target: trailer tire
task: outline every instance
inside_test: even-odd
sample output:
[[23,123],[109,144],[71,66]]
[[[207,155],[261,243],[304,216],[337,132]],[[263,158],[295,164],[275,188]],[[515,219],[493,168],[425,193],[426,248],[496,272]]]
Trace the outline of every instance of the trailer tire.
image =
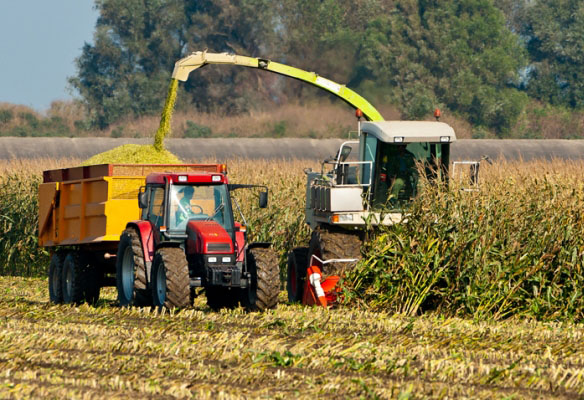
[[147,287],[148,285],[144,258],[141,241],[137,231],[132,228],[128,228],[121,234],[116,261],[116,283],[118,295],[118,301],[121,306],[146,306],[151,305],[151,301],[150,294]]
[[156,254],[153,264],[152,275],[152,297],[154,306],[161,308],[163,306],[169,309],[187,307],[190,303],[191,294],[188,264],[184,251],[180,248],[167,247],[159,249]]
[[212,310],[217,311],[223,308],[231,309],[236,307],[239,301],[238,294],[236,290],[218,286],[209,286],[205,288],[205,292],[207,300],[207,304]]
[[89,304],[94,305],[99,301],[100,292],[102,281],[102,275],[100,272],[99,266],[91,264],[86,265],[85,278],[85,282],[84,295],[85,301]]
[[51,303],[56,304],[60,304],[63,302],[62,279],[63,275],[62,272],[65,254],[58,252],[52,255],[50,263],[48,280],[49,286],[49,298]]
[[276,252],[270,248],[253,248],[248,250],[246,256],[247,262],[247,266],[251,275],[251,281],[249,287],[242,290],[242,304],[248,311],[262,311],[273,308],[277,305],[277,299],[280,289],[280,279],[278,257]]
[[308,265],[308,247],[299,247],[301,248],[296,248],[291,251],[288,256],[287,271],[287,290],[289,302],[294,303],[301,302],[303,297],[303,293]]
[[86,266],[83,255],[78,251],[70,251],[66,256],[63,263],[62,274],[62,287],[63,303],[68,304],[80,304],[84,299],[85,279],[86,277],[84,273],[86,269]]

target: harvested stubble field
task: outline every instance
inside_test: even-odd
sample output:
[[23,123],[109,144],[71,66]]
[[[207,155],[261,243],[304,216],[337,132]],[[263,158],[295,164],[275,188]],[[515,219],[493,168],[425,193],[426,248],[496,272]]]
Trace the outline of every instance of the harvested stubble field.
[[[453,178],[449,190],[428,190],[412,205],[410,223],[371,234],[358,267],[347,278],[346,305],[330,311],[283,304],[265,314],[245,314],[241,309],[211,313],[200,296],[193,307],[174,314],[157,315],[148,309],[118,309],[113,289],[105,290],[98,307],[49,306],[46,279],[14,277],[0,278],[0,359],[1,397],[117,397],[278,398],[307,397],[357,398],[584,398],[584,298],[584,187],[581,162],[548,162],[514,163],[500,162],[481,171],[483,181],[480,192],[457,191],[460,182]],[[287,250],[307,242],[309,232],[303,223],[304,167],[319,167],[303,161],[279,162],[233,160],[229,165],[231,182],[269,184],[271,205],[266,211],[255,208],[255,202],[242,199],[251,235],[261,240],[271,239],[282,256],[282,268]],[[35,247],[36,187],[42,169],[77,165],[79,160],[45,160],[34,162],[17,161],[0,163],[0,266],[2,274],[30,276],[45,274],[48,255]]]
[[213,313],[198,299],[193,308],[172,314],[157,314],[147,309],[115,307],[115,293],[109,289],[97,307],[50,306],[47,301],[46,284],[44,279],[0,277],[0,398],[270,398],[522,398],[578,398],[584,394],[584,327],[574,324],[530,322],[513,319],[502,322],[481,322],[430,315],[411,317],[346,308],[329,311],[285,304],[267,313],[246,313],[241,309]]

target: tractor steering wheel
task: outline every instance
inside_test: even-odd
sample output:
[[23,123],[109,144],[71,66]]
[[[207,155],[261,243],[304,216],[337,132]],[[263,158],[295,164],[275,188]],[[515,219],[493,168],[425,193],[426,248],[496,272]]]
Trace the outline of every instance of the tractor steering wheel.
[[[203,208],[201,206],[194,204],[196,205],[191,205],[191,210],[193,211],[194,214],[203,214],[204,212]],[[196,207],[197,210],[192,210],[194,208],[192,207]]]

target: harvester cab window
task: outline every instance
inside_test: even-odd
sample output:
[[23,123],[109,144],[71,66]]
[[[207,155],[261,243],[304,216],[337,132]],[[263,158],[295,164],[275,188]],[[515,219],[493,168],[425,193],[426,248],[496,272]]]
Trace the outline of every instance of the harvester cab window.
[[375,170],[374,206],[386,206],[392,209],[400,209],[417,195],[420,183],[419,168],[423,168],[424,173],[430,181],[435,180],[440,169],[437,165],[443,157],[441,144],[419,143],[399,144],[379,143],[377,155],[377,163]]
[[413,152],[409,149],[409,145],[403,144],[398,145],[385,143],[380,143],[378,150],[377,164],[376,169],[376,184],[374,200],[375,205],[387,205],[393,208],[399,208],[400,205],[408,201],[415,196],[418,178],[416,167],[416,158]]
[[148,220],[152,222],[152,224],[159,228],[163,224],[164,210],[164,187],[154,187],[151,191],[150,207],[148,213]]
[[208,185],[202,186],[180,185],[172,185],[170,196],[170,229],[174,231],[185,231],[188,220],[212,220],[223,226],[226,230],[231,231],[230,225],[231,217],[227,196],[226,185]]

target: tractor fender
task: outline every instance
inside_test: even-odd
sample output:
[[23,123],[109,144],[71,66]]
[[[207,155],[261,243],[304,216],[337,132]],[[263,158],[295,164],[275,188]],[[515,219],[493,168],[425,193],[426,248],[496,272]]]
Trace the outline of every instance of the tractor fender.
[[241,223],[237,222],[234,223],[235,229],[235,237],[236,253],[237,251],[236,258],[236,262],[244,262],[245,258],[245,240],[246,242],[245,232],[241,230]]
[[154,255],[155,250],[154,239],[154,234],[151,223],[148,221],[131,221],[126,225],[126,229],[131,228],[138,230],[142,245],[142,249],[144,253],[144,260],[149,267],[151,265]]

